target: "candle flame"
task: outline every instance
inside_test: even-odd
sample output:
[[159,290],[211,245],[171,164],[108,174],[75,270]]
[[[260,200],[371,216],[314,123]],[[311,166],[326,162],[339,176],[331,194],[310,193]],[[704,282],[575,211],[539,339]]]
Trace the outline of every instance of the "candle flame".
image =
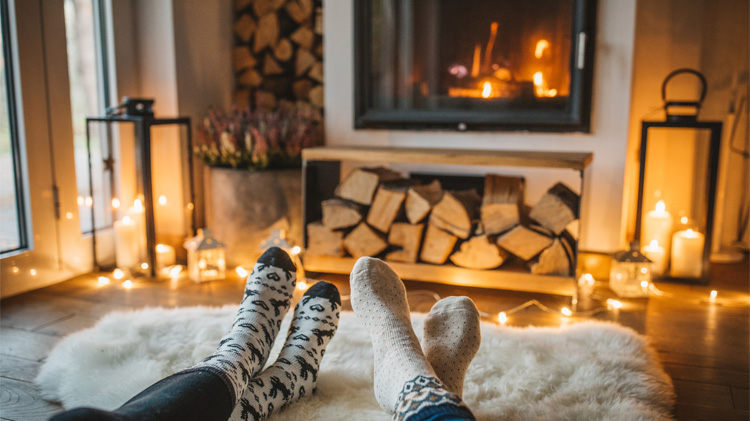
[[498,320],[500,324],[506,324],[508,320],[508,318],[505,312],[500,312],[498,315]]
[[686,232],[686,236],[689,237],[693,237],[695,236],[695,232],[691,229],[687,229]]
[[164,195],[160,195],[158,199],[158,203],[163,206],[167,204],[167,197]]
[[656,248],[659,247],[658,241],[656,240],[652,240],[650,243],[650,247],[652,248]]
[[162,253],[166,252],[168,250],[166,245],[162,244],[158,244],[156,247],[156,251]]
[[664,212],[666,209],[665,203],[661,200],[659,200],[656,205],[656,207],[655,209],[659,212]]
[[484,82],[483,86],[482,97],[485,98],[489,98],[491,95],[492,91],[492,87],[490,83],[491,82]]
[[619,301],[614,299],[607,299],[606,301],[608,308],[618,309],[622,308],[623,304]]
[[688,218],[686,216],[682,216],[680,220],[681,223],[683,224],[687,224],[688,222]]
[[535,52],[535,57],[538,59],[542,57],[545,49],[549,47],[549,45],[550,45],[548,41],[544,39],[542,39],[537,42]]
[[715,302],[718,294],[717,290],[712,290],[710,293],[710,300],[711,302]]
[[143,211],[143,204],[141,200],[142,199],[136,199],[135,198],[133,207],[134,207],[136,211]]
[[126,225],[129,225],[133,223],[133,222],[129,216],[124,216],[122,220],[122,223]]
[[111,203],[112,208],[117,209],[119,208],[121,204],[119,199],[115,197],[116,198],[112,198]]

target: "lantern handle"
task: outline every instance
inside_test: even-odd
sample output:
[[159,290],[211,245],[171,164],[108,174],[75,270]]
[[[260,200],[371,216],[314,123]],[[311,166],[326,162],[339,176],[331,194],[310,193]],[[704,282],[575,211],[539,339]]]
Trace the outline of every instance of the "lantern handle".
[[[671,72],[664,80],[662,86],[662,99],[664,102],[664,109],[666,113],[667,120],[696,120],[698,112],[705,98],[707,90],[707,82],[704,76],[699,72],[693,69],[687,68],[682,68]],[[666,90],[668,82],[674,77],[683,73],[693,74],[700,80],[702,87],[700,97],[697,101],[667,101],[666,96]],[[670,114],[668,110],[669,106],[691,107],[695,107],[695,114],[689,115],[691,114]]]

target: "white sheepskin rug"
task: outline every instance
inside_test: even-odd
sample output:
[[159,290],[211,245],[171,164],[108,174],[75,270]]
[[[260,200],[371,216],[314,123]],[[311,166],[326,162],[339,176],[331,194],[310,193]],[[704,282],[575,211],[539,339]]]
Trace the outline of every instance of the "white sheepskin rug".
[[[612,323],[584,322],[558,328],[511,328],[482,322],[482,345],[465,378],[464,400],[480,420],[648,420],[670,419],[674,396],[672,384],[646,340],[630,329]],[[152,308],[131,312],[118,312],[107,315],[93,327],[64,338],[50,353],[36,380],[44,398],[60,402],[67,408],[86,406],[114,409],[152,383],[209,355],[232,322],[236,306],[219,308],[198,307],[171,309]],[[273,420],[389,420],[390,416],[381,411],[373,395],[373,355],[367,331],[353,313],[342,313],[338,331],[328,348],[319,374],[316,394],[273,416]],[[412,314],[414,330],[421,336],[424,314]],[[275,360],[285,336],[280,333],[270,359]],[[281,331],[285,333],[290,319],[288,314]]]

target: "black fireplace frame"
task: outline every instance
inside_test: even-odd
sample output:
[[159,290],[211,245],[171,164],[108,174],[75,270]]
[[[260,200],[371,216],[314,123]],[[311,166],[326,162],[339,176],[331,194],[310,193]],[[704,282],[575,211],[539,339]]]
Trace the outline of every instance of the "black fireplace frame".
[[571,80],[569,105],[566,110],[509,110],[487,111],[459,110],[389,110],[373,108],[368,105],[373,97],[373,86],[368,76],[371,55],[370,46],[371,0],[354,0],[354,129],[482,131],[590,132],[590,121],[596,36],[597,0],[573,0],[570,69]]

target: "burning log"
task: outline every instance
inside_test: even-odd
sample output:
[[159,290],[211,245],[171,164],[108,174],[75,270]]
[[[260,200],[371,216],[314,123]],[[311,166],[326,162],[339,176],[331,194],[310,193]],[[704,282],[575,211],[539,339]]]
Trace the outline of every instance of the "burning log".
[[555,239],[550,247],[542,251],[536,263],[532,264],[530,268],[532,274],[566,276],[570,274],[572,264],[569,256],[562,241],[558,239]]
[[423,232],[424,228],[424,224],[395,223],[391,226],[387,242],[402,249],[391,252],[386,255],[386,260],[414,263],[417,261]]
[[523,205],[524,181],[523,177],[512,177],[489,174],[485,176],[484,193],[480,211],[483,230],[485,234],[498,234],[504,232],[518,224],[519,220],[519,208]]
[[374,256],[386,249],[388,245],[381,236],[371,229],[366,223],[362,222],[344,238],[344,247],[353,257],[357,259],[364,256]]
[[326,200],[321,203],[322,211],[322,224],[331,230],[347,228],[354,226],[361,222],[363,218],[363,211],[362,206],[352,202],[342,199],[334,198]]
[[554,235],[560,235],[566,226],[578,218],[579,203],[580,199],[578,195],[562,183],[558,183],[546,193],[532,209],[529,216],[543,226],[556,234]]
[[423,220],[429,213],[433,206],[439,202],[443,195],[443,191],[439,180],[435,180],[427,185],[413,187],[408,190],[405,205],[406,216],[410,223],[415,224]]
[[386,168],[379,167],[377,168],[359,168],[352,171],[339,185],[336,189],[335,194],[338,197],[356,202],[357,203],[369,206],[372,202],[375,191],[380,183],[393,180],[400,178],[399,174]]
[[320,221],[307,224],[307,235],[308,245],[306,250],[306,254],[315,255],[339,257],[344,256],[343,241],[343,232],[339,231],[334,231],[324,226]]
[[451,253],[457,240],[457,237],[438,228],[432,224],[428,224],[420,255],[420,260],[430,263],[439,264],[443,264]]
[[449,232],[462,239],[468,238],[471,234],[472,225],[476,215],[476,211],[481,199],[477,193],[473,190],[463,190],[465,191],[444,192],[441,199],[433,208],[430,216],[429,223],[439,228]]
[[553,239],[538,233],[523,226],[518,226],[497,239],[497,245],[498,245],[512,254],[526,261],[528,261],[537,255],[543,250],[552,244]]
[[499,249],[495,244],[491,243],[485,234],[480,236],[475,236],[461,243],[460,250],[454,253],[450,257],[451,261],[458,266],[473,269],[492,269],[502,265],[509,254],[503,250]]

